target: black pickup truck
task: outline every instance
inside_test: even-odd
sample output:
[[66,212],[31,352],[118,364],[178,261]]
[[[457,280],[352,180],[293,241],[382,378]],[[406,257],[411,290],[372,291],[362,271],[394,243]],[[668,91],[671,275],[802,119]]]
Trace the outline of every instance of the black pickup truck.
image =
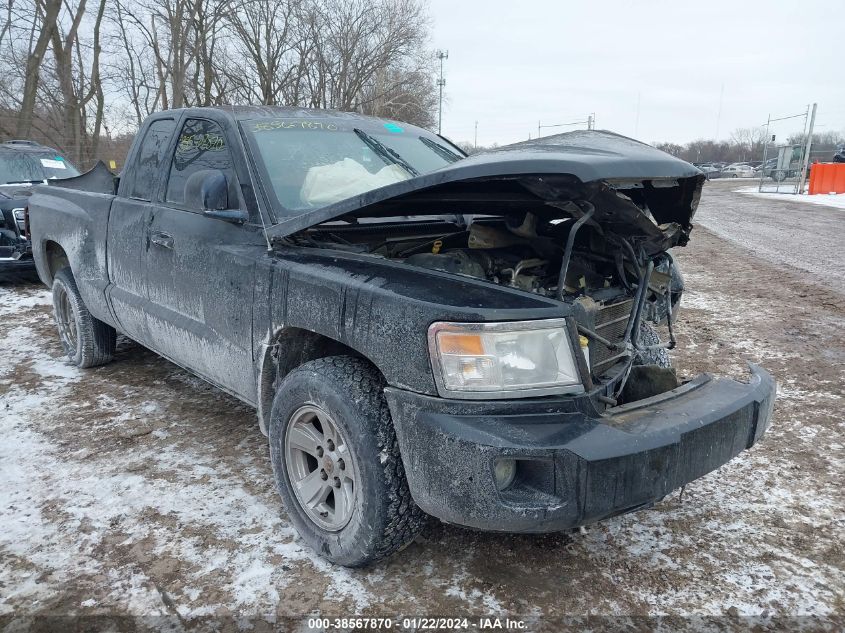
[[[703,375],[679,385],[667,358],[684,282],[668,250],[687,243],[704,178],[699,170],[651,147],[609,132],[587,131],[542,138],[470,157],[440,136],[403,123],[344,113],[269,107],[224,107],[167,111],[150,116],[141,128],[119,179],[101,166],[77,178],[37,187],[29,206],[34,256],[41,279],[52,288],[58,332],[71,361],[84,368],[110,361],[118,331],[257,408],[260,430],[268,435],[277,487],[293,523],[307,542],[329,560],[351,567],[379,559],[409,544],[428,516],[483,530],[538,532],[564,530],[648,506],[680,486],[715,469],[755,443],[768,427],[775,398],[774,380],[753,364],[746,383]],[[668,333],[661,344],[656,325]]]

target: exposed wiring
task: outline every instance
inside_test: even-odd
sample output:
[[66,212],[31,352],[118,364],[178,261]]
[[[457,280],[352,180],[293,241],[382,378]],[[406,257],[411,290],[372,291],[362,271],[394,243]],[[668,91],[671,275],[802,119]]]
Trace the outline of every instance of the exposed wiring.
[[587,207],[586,213],[576,221],[568,235],[560,270],[556,295],[557,300],[562,301],[565,293],[565,281],[571,259],[576,234],[583,224],[590,220],[595,211],[595,207],[590,203],[586,201],[577,201],[577,205]]

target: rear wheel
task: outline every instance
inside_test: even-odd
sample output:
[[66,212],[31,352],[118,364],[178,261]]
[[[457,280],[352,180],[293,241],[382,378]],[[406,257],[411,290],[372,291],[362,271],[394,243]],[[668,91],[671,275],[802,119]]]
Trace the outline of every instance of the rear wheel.
[[116,343],[116,331],[110,326],[92,316],[83,302],[70,268],[65,266],[55,275],[52,288],[54,312],[54,316],[63,350],[71,361],[80,368],[86,368],[104,364],[112,360]]
[[292,522],[304,540],[322,556],[335,563],[347,566],[361,566],[389,555],[408,545],[425,525],[426,517],[411,498],[389,410],[383,394],[384,380],[366,360],[338,355],[309,362],[290,372],[278,388],[272,408],[269,433],[271,459],[278,490]]

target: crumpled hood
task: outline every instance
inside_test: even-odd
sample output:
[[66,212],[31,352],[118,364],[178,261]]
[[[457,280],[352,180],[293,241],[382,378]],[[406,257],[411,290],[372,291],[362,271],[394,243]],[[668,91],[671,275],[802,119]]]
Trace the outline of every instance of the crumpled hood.
[[[703,173],[690,164],[643,143],[607,131],[578,131],[523,142],[470,156],[443,168],[286,219],[267,229],[269,238],[280,238],[330,220],[442,214],[483,214],[490,215],[531,212],[546,219],[565,218],[578,215],[577,206],[568,203],[584,199],[597,207],[593,221],[604,229],[625,235],[657,251],[686,243],[704,179]],[[653,221],[643,209],[648,209]]]

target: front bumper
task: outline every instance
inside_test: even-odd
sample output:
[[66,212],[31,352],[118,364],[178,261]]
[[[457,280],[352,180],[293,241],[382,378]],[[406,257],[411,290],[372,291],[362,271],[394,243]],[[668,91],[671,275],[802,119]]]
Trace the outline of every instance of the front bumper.
[[37,280],[36,270],[34,260],[31,255],[27,255],[20,257],[15,257],[10,253],[5,252],[6,249],[0,249],[0,281],[15,280],[21,278]]
[[[703,375],[671,392],[608,410],[604,415],[594,417],[573,409],[565,398],[477,402],[441,399],[389,387],[385,391],[390,406],[412,496],[424,511],[450,523],[486,530],[518,532],[547,532],[571,528],[650,505],[675,489],[714,470],[754,444],[769,426],[776,391],[774,379],[758,366],[750,365],[751,376],[748,383]],[[501,492],[494,483],[494,461],[500,458],[517,459],[517,475],[513,484]]]

